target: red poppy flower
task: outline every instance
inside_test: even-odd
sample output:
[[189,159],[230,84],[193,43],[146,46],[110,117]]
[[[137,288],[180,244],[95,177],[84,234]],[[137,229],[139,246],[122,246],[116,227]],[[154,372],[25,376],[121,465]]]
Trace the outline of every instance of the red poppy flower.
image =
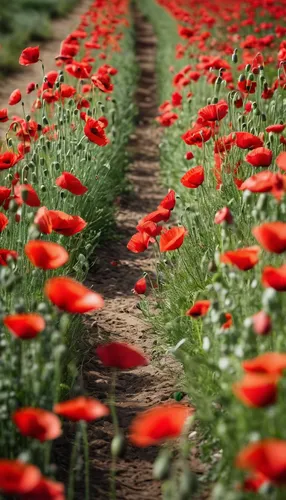
[[3,318],[3,322],[4,324],[12,334],[24,340],[31,339],[35,337],[44,330],[46,325],[45,321],[41,315],[34,313],[19,313],[21,314],[8,315]]
[[248,360],[244,361],[242,364],[243,369],[247,372],[264,373],[282,375],[284,370],[286,369],[286,353],[271,352],[267,352],[261,355],[260,355],[255,358]]
[[147,221],[141,224],[138,224],[136,228],[138,232],[145,233],[151,237],[154,238],[160,234],[163,228],[163,227],[158,225],[155,223],[151,221]]
[[204,167],[199,165],[199,166],[194,167],[184,174],[180,181],[182,185],[188,188],[194,189],[200,186],[204,181]]
[[3,123],[8,121],[9,120],[8,115],[8,109],[6,108],[2,109],[0,109],[0,123]]
[[257,193],[268,192],[272,190],[277,180],[277,174],[270,171],[263,171],[250,177],[243,182],[239,190],[248,190],[252,192]]
[[49,242],[38,240],[30,240],[25,246],[25,252],[28,258],[34,266],[45,270],[50,269],[56,269],[64,265],[68,261],[69,257],[68,253],[62,246],[58,244],[53,242]]
[[65,489],[64,484],[58,482],[52,481],[43,477],[42,477],[40,481],[36,487],[27,494],[21,495],[21,500],[65,500]]
[[262,284],[266,287],[270,287],[278,291],[286,291],[286,264],[285,264],[278,268],[275,268],[270,266],[266,267],[263,269],[262,280]]
[[248,445],[243,449],[241,450],[236,458],[236,467],[249,470],[263,474],[272,483],[278,485],[286,485],[286,441],[275,439],[266,439],[264,440],[255,442]]
[[6,216],[6,215],[1,212],[0,213],[0,233],[4,231],[4,230],[7,226],[9,222],[9,220]]
[[23,50],[20,56],[19,60],[19,64],[21,65],[28,66],[32,64],[37,63],[39,60],[40,55],[39,50],[39,46],[35,46],[37,47],[28,47]]
[[54,406],[54,412],[59,415],[63,417],[67,418],[73,421],[78,421],[82,420],[87,422],[99,419],[105,416],[109,415],[109,411],[108,407],[104,405],[96,399],[84,397],[81,396],[74,399],[59,403]]
[[172,251],[178,249],[183,243],[185,236],[187,232],[185,228],[183,227],[174,227],[161,234],[160,241],[160,251],[163,252]]
[[144,232],[138,232],[132,236],[127,245],[128,250],[129,250],[134,253],[141,253],[145,251],[148,247],[150,240],[150,235]]
[[146,279],[143,277],[136,282],[134,286],[134,291],[138,294],[145,294],[147,286]]
[[100,295],[90,290],[80,283],[71,278],[63,277],[56,277],[50,279],[46,282],[44,291],[49,300],[60,309],[70,313],[84,313],[100,309],[104,306],[104,300]]
[[146,357],[139,351],[134,347],[124,343],[112,342],[107,344],[101,345],[97,347],[96,352],[101,361],[106,367],[110,367],[119,369],[123,370],[136,368],[140,366],[145,366],[149,363]]
[[41,203],[40,199],[39,199],[38,195],[34,189],[30,184],[24,184],[20,185],[16,185],[14,190],[15,194],[16,197],[20,197],[21,201],[25,204],[31,207],[39,207]]
[[157,209],[157,210],[154,211],[145,216],[144,218],[140,220],[139,224],[141,225],[146,222],[149,221],[156,222],[154,223],[163,222],[161,221],[167,222],[169,219],[171,215],[171,210],[163,207],[162,205],[159,205]]
[[12,167],[19,161],[19,157],[17,154],[10,151],[3,152],[5,153],[0,154],[0,170],[8,169]]
[[4,249],[0,249],[0,266],[7,266],[9,258],[10,258],[16,261],[18,259],[19,255],[16,251],[12,250]]
[[64,171],[56,180],[56,185],[62,188],[67,190],[73,194],[76,195],[81,195],[85,194],[88,190],[88,188],[84,186],[78,178],[69,172]]
[[253,328],[254,332],[259,335],[266,335],[270,332],[272,328],[271,319],[269,315],[262,310],[252,316],[252,320]]
[[224,118],[226,115],[228,111],[228,104],[223,100],[222,100],[215,104],[212,104],[208,105],[205,107],[200,109],[198,112],[199,117],[206,121],[218,121]]
[[52,230],[56,231],[56,232],[65,236],[71,236],[80,232],[88,225],[80,216],[76,216],[70,215],[58,210],[49,210],[49,215],[51,219],[52,225]]
[[34,438],[42,442],[49,440],[53,440],[59,437],[62,433],[60,420],[57,416],[50,412],[40,408],[32,408],[23,408],[17,411],[13,415],[13,421],[22,435]]
[[271,165],[272,159],[272,151],[269,149],[264,147],[260,147],[255,149],[254,149],[247,154],[245,158],[245,160],[253,166],[256,167],[267,167]]
[[176,194],[174,190],[170,189],[168,193],[159,204],[158,209],[161,207],[167,210],[173,210],[176,204],[176,200],[175,196]]
[[204,127],[196,126],[192,129],[189,129],[182,137],[182,138],[187,145],[195,145],[202,148],[202,144],[206,142],[210,139],[212,135],[212,130],[208,127]]
[[228,207],[224,207],[218,211],[215,215],[214,222],[216,224],[220,224],[224,222],[225,222],[228,224],[232,224],[233,220],[233,217],[231,212],[229,208]]
[[62,83],[60,87],[59,96],[62,98],[69,98],[73,97],[76,93],[76,89],[72,86],[67,84]]
[[278,134],[282,133],[285,128],[286,125],[284,124],[274,124],[274,125],[267,126],[265,130],[269,133],[271,132],[274,133]]
[[258,148],[263,147],[263,141],[258,137],[250,133],[246,132],[236,132],[236,144],[239,148],[244,149],[250,149],[250,150]]
[[103,127],[101,122],[92,118],[88,118],[86,122],[86,124],[84,128],[84,132],[85,134],[91,142],[93,142],[99,146],[105,146],[110,142],[105,133],[104,127]]
[[19,89],[15,89],[11,94],[9,98],[8,104],[11,106],[15,105],[20,102],[22,98],[21,93]]
[[164,113],[156,118],[156,121],[161,125],[165,127],[169,127],[173,125],[178,118],[179,117],[178,114],[171,111],[168,111]]
[[261,249],[257,246],[250,247],[240,248],[236,250],[226,252],[220,256],[220,261],[225,264],[235,265],[238,269],[246,271],[254,267],[258,263],[259,259],[258,256]]
[[225,322],[221,325],[222,329],[226,329],[225,330],[230,328],[233,324],[233,318],[231,313],[225,313]]
[[252,233],[260,245],[267,251],[279,254],[286,250],[286,223],[278,221],[276,222],[265,223],[252,229]]
[[282,152],[277,156],[276,161],[276,163],[278,167],[282,170],[286,171],[286,152]]
[[52,220],[49,211],[46,207],[41,207],[38,211],[35,217],[34,222],[37,226],[39,231],[44,234],[49,234],[51,233],[53,228],[52,225]]
[[111,82],[110,76],[106,73],[104,74],[98,74],[91,77],[91,79],[95,87],[96,87],[101,91],[105,93],[112,93],[114,87],[112,83]]
[[166,440],[178,438],[182,434],[188,418],[193,414],[193,410],[185,406],[177,404],[167,404],[165,405],[160,405],[144,412],[136,416],[132,422],[130,428],[129,438],[132,444],[139,447],[146,447],[160,444]]
[[34,82],[30,82],[27,86],[26,89],[26,93],[29,94],[33,92],[36,88],[36,84]]
[[234,384],[233,384],[232,388],[235,396],[247,406],[254,407],[264,407],[275,403],[277,398],[277,384],[278,380],[277,375],[262,374],[252,373],[247,373],[242,380]]
[[193,305],[186,313],[187,316],[190,316],[195,318],[200,317],[206,315],[211,305],[211,301],[207,300],[198,300],[200,301],[196,301]]
[[37,486],[41,479],[41,473],[39,469],[33,465],[27,464],[17,460],[10,460],[0,459],[0,490],[5,493],[8,494],[20,495],[28,493]]

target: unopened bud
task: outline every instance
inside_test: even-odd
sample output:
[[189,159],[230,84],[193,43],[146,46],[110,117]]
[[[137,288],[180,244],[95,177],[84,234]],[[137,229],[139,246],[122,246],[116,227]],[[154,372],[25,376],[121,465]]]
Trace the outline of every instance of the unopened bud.
[[118,431],[120,432],[112,439],[111,446],[111,453],[113,457],[119,458],[123,457],[126,449],[126,443],[125,438],[122,432]]

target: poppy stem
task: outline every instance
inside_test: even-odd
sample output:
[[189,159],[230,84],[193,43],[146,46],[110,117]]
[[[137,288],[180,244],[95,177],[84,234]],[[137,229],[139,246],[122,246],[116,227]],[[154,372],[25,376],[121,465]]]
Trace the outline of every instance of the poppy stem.
[[72,450],[70,462],[69,474],[68,487],[68,491],[67,500],[73,500],[74,498],[74,486],[75,480],[74,482],[75,474],[75,468],[78,450],[81,436],[81,429],[78,428],[76,434],[75,439]]
[[[116,381],[117,373],[115,368],[112,372],[111,388],[110,392],[109,403],[115,434],[115,436],[118,435],[119,428],[118,421],[115,404],[116,385]],[[113,453],[112,456],[111,472],[110,481],[110,496],[111,500],[116,500],[116,457]]]
[[87,426],[86,422],[82,420],[80,422],[82,435],[84,448],[84,452],[85,470],[85,500],[89,500],[90,496],[90,490],[89,483],[90,485],[89,468],[89,447],[87,430]]

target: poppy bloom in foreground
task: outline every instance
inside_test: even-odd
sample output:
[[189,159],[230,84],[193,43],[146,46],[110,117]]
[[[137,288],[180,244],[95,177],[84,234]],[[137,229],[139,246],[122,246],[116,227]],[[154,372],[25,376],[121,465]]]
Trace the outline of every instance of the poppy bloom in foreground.
[[65,489],[64,484],[58,482],[52,481],[43,477],[42,477],[40,481],[35,488],[28,493],[23,495],[21,495],[21,499],[26,500],[65,500]]
[[0,170],[3,170],[11,168],[19,161],[19,155],[11,151],[5,151],[4,153],[0,154]]
[[260,355],[255,358],[248,360],[244,361],[242,364],[243,369],[248,372],[264,373],[282,375],[284,370],[286,369],[286,353],[271,352],[267,352]]
[[258,256],[261,249],[257,246],[248,247],[242,248],[235,250],[226,252],[220,256],[220,261],[225,264],[233,265],[239,269],[246,271],[254,267],[258,263],[259,259]]
[[22,435],[34,438],[42,442],[49,440],[53,440],[59,437],[62,432],[61,427],[61,423],[58,417],[51,412],[45,410],[40,408],[23,408],[13,413],[13,420]]
[[92,142],[102,147],[107,145],[109,143],[109,139],[107,137],[105,133],[104,126],[103,128],[102,123],[100,120],[96,120],[92,118],[88,118],[88,119],[84,128],[84,132],[88,139]]
[[10,332],[14,335],[24,340],[33,338],[37,336],[41,332],[45,329],[46,324],[42,316],[36,313],[19,313],[21,314],[8,315],[3,318],[3,322]]
[[284,151],[277,156],[276,161],[277,166],[282,170],[286,170],[286,152]]
[[211,305],[211,301],[207,300],[200,300],[196,302],[195,302],[191,308],[186,312],[186,315],[189,316],[194,317],[194,318],[206,315]]
[[22,184],[24,185],[19,185],[15,186],[15,193],[16,197],[19,197],[21,202],[22,202],[28,206],[33,207],[39,207],[41,203],[40,199],[39,199],[38,195],[34,189],[30,184]]
[[0,233],[6,228],[9,222],[9,220],[6,216],[6,215],[1,212],[0,213]]
[[168,404],[158,406],[140,414],[135,417],[131,424],[129,432],[129,438],[132,444],[139,447],[146,447],[160,444],[167,440],[177,438],[182,434],[188,418],[193,414],[193,410],[185,406],[177,404]]
[[286,264],[285,264],[278,268],[276,268],[269,266],[268,266],[263,269],[262,278],[262,284],[266,287],[270,287],[278,291],[286,291]]
[[104,301],[100,294],[94,292],[72,278],[62,277],[56,277],[48,280],[45,285],[44,291],[49,300],[61,310],[71,313],[84,313],[100,309],[104,306]]
[[56,185],[62,188],[67,190],[73,194],[78,196],[81,195],[85,194],[88,190],[88,188],[84,186],[78,178],[69,172],[63,172],[56,180]]
[[8,109],[6,108],[2,108],[4,109],[0,109],[0,123],[3,123],[8,121],[9,120],[8,113]]
[[182,185],[188,188],[193,189],[194,189],[200,186],[204,181],[204,170],[203,166],[198,166],[194,167],[184,174],[180,181]]
[[87,422],[95,420],[103,417],[109,415],[109,411],[108,407],[104,405],[100,402],[94,399],[81,396],[80,397],[60,403],[56,404],[54,407],[54,412],[63,417],[65,417],[73,421],[78,421],[82,420]]
[[40,55],[39,50],[39,46],[35,46],[37,47],[28,47],[23,50],[20,56],[19,60],[19,64],[22,65],[26,66],[37,63],[39,60]]
[[127,245],[128,250],[129,250],[134,253],[141,253],[145,251],[148,247],[150,240],[150,235],[144,232],[138,232],[132,236]]
[[11,494],[20,495],[28,493],[36,487],[39,483],[41,479],[41,473],[39,469],[33,465],[27,464],[17,460],[8,460],[2,459],[0,462],[0,490],[7,494]]
[[246,155],[245,160],[249,163],[254,167],[267,167],[271,165],[272,159],[272,151],[269,149],[264,147],[260,147],[251,151]]
[[69,258],[69,254],[62,246],[58,244],[53,242],[49,242],[38,240],[30,240],[25,246],[25,252],[27,256],[31,263],[35,266],[46,270],[49,269],[56,269],[62,266],[67,262]]
[[124,370],[127,369],[132,369],[136,368],[140,366],[145,366],[149,363],[146,357],[136,348],[127,344],[123,343],[116,342],[112,342],[107,344],[101,345],[96,348],[96,352],[101,361],[105,366]]
[[245,469],[263,474],[270,482],[279,485],[286,485],[286,441],[275,439],[266,439],[248,445],[240,451],[236,458],[236,467],[243,469]]
[[234,393],[236,397],[240,400],[246,405],[252,407],[262,407],[270,405],[275,403],[277,398],[277,385],[278,379],[277,375],[261,374],[254,373],[246,374],[242,380],[233,384],[232,388]]
[[277,174],[267,170],[254,175],[245,180],[240,187],[240,190],[248,190],[254,193],[260,193],[269,192],[276,188],[283,189],[283,177],[279,174]]
[[15,105],[21,101],[22,97],[21,93],[19,89],[15,89],[11,94],[9,98],[8,104],[11,106]]
[[267,251],[279,254],[286,250],[286,223],[285,223],[279,221],[275,222],[265,223],[252,229],[252,233],[256,239],[261,245]]
[[174,227],[161,234],[160,241],[160,251],[163,252],[172,251],[178,249],[183,243],[185,236],[187,233],[186,229],[183,227]]
[[147,286],[146,281],[147,280],[143,277],[136,282],[134,286],[134,291],[138,294],[145,294]]
[[175,191],[171,189],[168,193],[159,204],[158,209],[161,207],[168,210],[173,210],[175,206],[176,202],[175,193]]

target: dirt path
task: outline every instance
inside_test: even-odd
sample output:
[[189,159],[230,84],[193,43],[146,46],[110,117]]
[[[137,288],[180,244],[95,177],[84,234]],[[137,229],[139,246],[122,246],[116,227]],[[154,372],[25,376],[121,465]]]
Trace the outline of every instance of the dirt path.
[[[105,308],[88,321],[88,329],[86,339],[88,354],[82,364],[84,385],[89,394],[103,401],[107,398],[110,385],[110,371],[103,368],[96,358],[94,349],[98,344],[113,340],[135,344],[151,358],[154,338],[143,321],[142,315],[136,306],[139,300],[131,291],[136,281],[141,277],[143,271],[154,271],[154,263],[149,253],[135,255],[127,250],[126,245],[141,217],[156,208],[166,191],[160,191],[159,172],[159,145],[161,132],[153,123],[157,110],[155,70],[156,42],[151,25],[136,10],[135,15],[135,25],[137,37],[137,50],[138,62],[141,68],[141,76],[136,98],[139,109],[139,121],[130,143],[130,150],[133,160],[130,171],[129,178],[133,186],[133,194],[126,200],[121,200],[121,204],[117,217],[118,234],[122,235],[119,243],[112,243],[98,254],[99,264],[90,274],[86,283],[105,297]],[[130,422],[137,413],[169,399],[174,390],[176,377],[170,366],[170,362],[164,357],[144,368],[120,374],[117,385],[117,400],[120,427],[126,432]],[[117,489],[117,499],[128,500],[161,499],[160,484],[152,479],[152,465],[159,449],[153,448],[142,450],[128,445],[126,456],[118,462]],[[92,488],[91,499],[106,500],[108,493],[108,477],[110,466],[110,443],[113,436],[113,427],[110,420],[96,422],[89,426]],[[113,260],[119,261],[117,268],[110,265]],[[194,469],[198,468],[194,458]]]
[[[12,107],[8,105],[8,100],[12,91],[19,87],[25,103],[26,113],[30,109],[36,95],[34,91],[31,95],[26,95],[26,88],[29,82],[33,82],[38,83],[42,81],[42,68],[40,63],[27,67],[19,66],[19,72],[13,73],[8,77],[0,80],[0,109],[7,107],[10,115],[17,115],[22,116],[23,113],[21,103]],[[40,44],[41,57],[45,67],[45,72],[57,69],[55,62],[55,56],[60,52],[60,45],[62,41],[72,30],[76,28],[80,21],[80,16],[86,12],[91,4],[91,0],[80,0],[79,3],[67,17],[52,21],[52,36],[51,40]],[[0,124],[0,137],[4,136],[7,129],[7,122]],[[34,41],[31,45],[36,45]]]

